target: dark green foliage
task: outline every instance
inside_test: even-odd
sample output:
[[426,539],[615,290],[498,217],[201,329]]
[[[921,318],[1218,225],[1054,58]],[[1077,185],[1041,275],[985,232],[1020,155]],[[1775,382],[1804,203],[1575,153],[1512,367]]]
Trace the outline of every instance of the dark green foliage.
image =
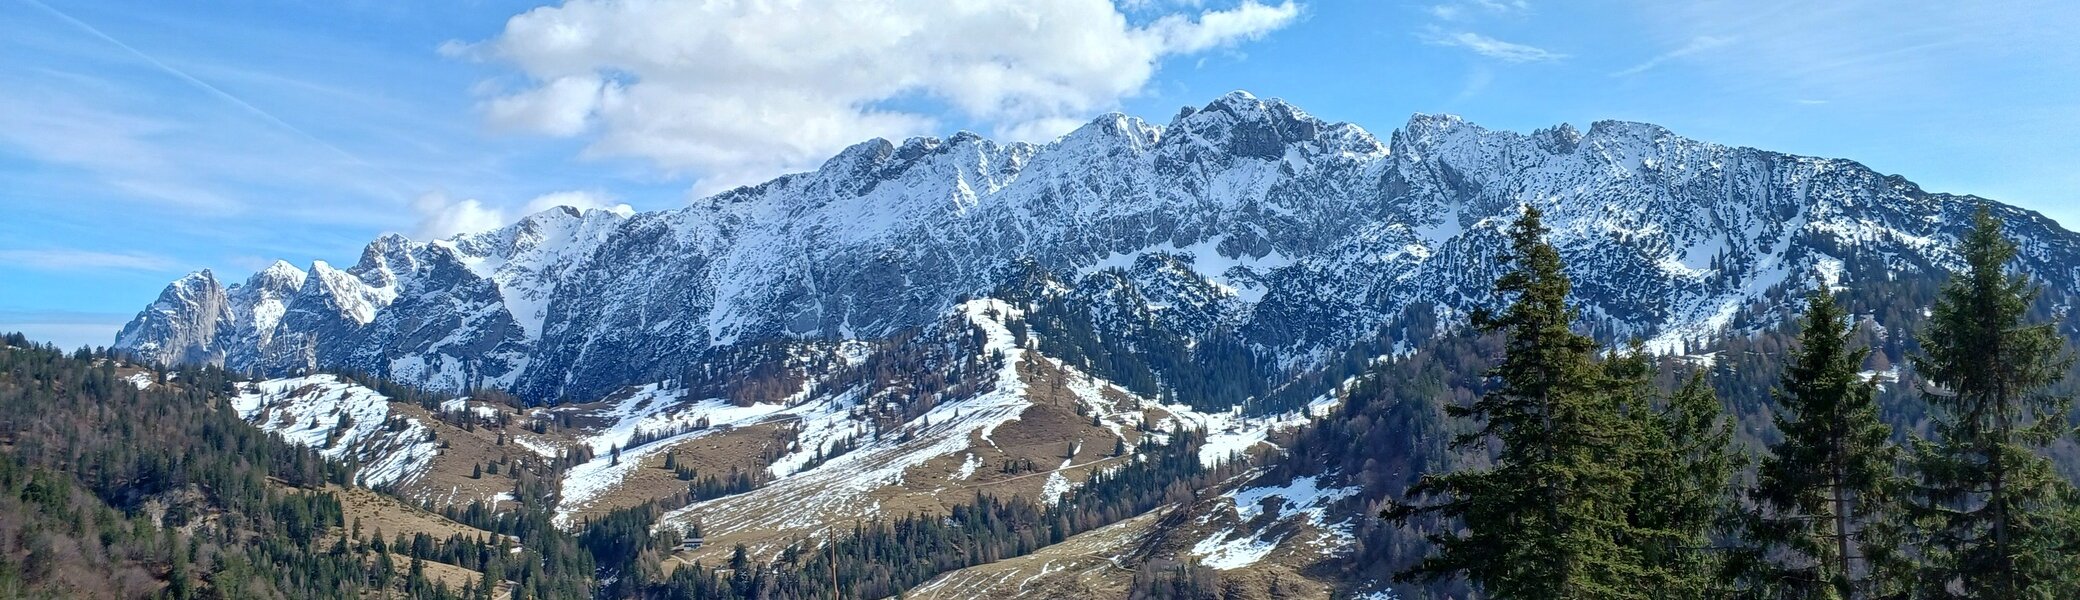
[[[1276,370],[1232,330],[1224,328],[1196,337],[1173,330],[1160,323],[1121,318],[1126,322],[1102,321],[1087,298],[1039,294],[1032,290],[1059,283],[1030,263],[1025,274],[994,295],[1024,304],[1025,318],[1013,331],[1023,345],[1029,333],[1039,339],[1037,349],[1043,354],[1120,385],[1137,394],[1168,403],[1183,403],[1200,410],[1214,411],[1248,403],[1269,391]],[[1121,312],[1146,303],[1130,286],[1124,271],[1115,269],[1099,274],[1121,283],[1112,296],[1095,301]]]
[[1243,597],[1239,592],[1223,582],[1216,570],[1195,564],[1157,560],[1145,563],[1135,570],[1129,589],[1129,600],[1219,600],[1238,599]]
[[[168,383],[141,390],[117,377],[118,357],[82,351],[69,357],[53,349],[12,345],[0,349],[0,438],[8,442],[0,459],[0,487],[16,493],[1,495],[21,503],[0,510],[5,522],[29,543],[26,554],[0,553],[0,585],[11,597],[104,596],[356,598],[383,585],[361,552],[337,550],[327,534],[343,525],[338,499],[322,492],[289,493],[284,486],[308,487],[348,481],[349,470],[244,424],[221,399],[236,379],[218,369],[183,369]],[[448,591],[428,586],[412,597],[451,597]]]
[[1545,242],[1539,211],[1529,208],[1510,231],[1512,268],[1495,285],[1509,303],[1500,314],[1475,313],[1476,328],[1502,337],[1503,358],[1487,372],[1495,382],[1469,404],[1446,404],[1445,413],[1470,421],[1473,429],[1453,436],[1451,450],[1488,453],[1491,464],[1425,475],[1406,491],[1410,502],[1391,502],[1381,515],[1398,524],[1425,527],[1434,550],[1396,579],[1433,581],[1462,576],[1491,597],[1572,599],[1696,597],[1718,592],[1714,556],[1704,548],[1715,521],[1728,505],[1728,480],[1737,463],[1727,448],[1731,435],[1717,402],[1699,377],[1664,402],[1653,388],[1653,364],[1636,348],[1625,354],[1600,360],[1601,345],[1575,329],[1579,317],[1568,301],[1571,288],[1556,250]]
[[[1403,358],[1379,364],[1344,395],[1340,409],[1299,431],[1287,445],[1289,459],[1272,462],[1267,479],[1286,482],[1297,476],[1335,476],[1367,491],[1352,500],[1402,497],[1421,475],[1480,465],[1446,449],[1450,434],[1442,406],[1469,403],[1489,385],[1482,376],[1500,340],[1495,337],[1454,334],[1432,340]],[[1352,581],[1385,581],[1431,548],[1422,536],[1454,524],[1435,516],[1416,516],[1398,526],[1386,520],[1352,520],[1353,546],[1349,560],[1336,561],[1341,579]],[[1453,580],[1433,582],[1428,589],[1441,597],[1468,597],[1464,582]]]
[[[941,573],[1030,553],[1074,535],[1173,503],[1190,501],[1195,490],[1235,475],[1231,467],[1204,468],[1196,455],[1201,441],[1194,435],[1178,434],[1165,443],[1144,447],[1150,458],[1092,478],[1055,505],[1046,505],[1020,497],[1005,499],[981,494],[943,514],[915,514],[854,524],[852,531],[818,545],[799,543],[770,562],[757,561],[742,553],[721,567],[682,565],[665,581],[646,584],[651,597],[676,599],[799,598],[878,598],[895,596]],[[587,543],[603,556],[626,560],[677,542],[666,534],[645,536],[655,512],[618,511],[608,519],[625,519],[627,524],[586,533]],[[600,564],[643,582],[643,558],[630,562]]]
[[1923,567],[1918,574],[1919,593],[1928,597],[1995,598],[2067,598],[2080,584],[2080,530],[2076,530],[2075,490],[2042,453],[2045,447],[2070,435],[2071,398],[2051,391],[2074,364],[2052,323],[2030,323],[2029,312],[2038,290],[2025,276],[2009,272],[2017,248],[2000,234],[2000,223],[1982,208],[1960,250],[1966,267],[1946,284],[1932,311],[1913,367],[1930,383],[1924,394],[1937,412],[1930,439],[1915,442],[1913,464],[1917,482],[1909,501]]
[[860,444],[856,436],[846,436],[833,440],[827,444],[818,447],[797,471],[807,471],[858,448]]
[[1891,523],[1899,481],[1895,467],[1899,451],[1891,444],[1892,429],[1879,419],[1876,384],[1859,374],[1869,350],[1853,346],[1855,332],[1831,291],[1824,286],[1810,296],[1798,343],[1774,397],[1778,406],[1774,423],[1783,440],[1770,446],[1757,471],[1757,482],[1747,495],[1749,508],[1738,518],[1743,539],[1728,568],[1746,596],[1766,598],[1878,598],[1898,591],[1893,576],[1898,540]]
[[368,388],[395,401],[415,404],[429,411],[439,413],[441,403],[455,397],[451,394],[427,391],[417,387],[392,381],[383,377],[357,371],[341,370],[336,374],[341,378]]
[[[468,505],[443,507],[438,511],[447,518],[518,541],[521,550],[515,554],[507,542],[492,543],[479,541],[456,554],[479,556],[480,560],[456,562],[445,555],[429,553],[413,555],[483,571],[503,580],[515,582],[515,597],[545,599],[571,599],[591,597],[595,560],[577,537],[554,526],[554,482],[523,473],[518,483],[515,495],[521,505],[516,509],[495,511],[480,501]],[[465,544],[469,541],[451,540],[450,544]]]
[[678,473],[681,479],[690,481],[686,503],[698,502],[751,491],[766,484],[766,479],[762,470],[748,472],[732,467],[725,477],[718,478],[712,475],[703,476],[691,468],[687,467]]
[[1641,434],[1630,465],[1637,473],[1629,517],[1646,571],[1638,586],[1659,598],[1700,598],[1725,596],[1727,590],[1721,572],[1722,557],[1711,549],[1711,535],[1734,509],[1732,478],[1744,463],[1732,448],[1732,433],[1720,402],[1701,373],[1695,374],[1658,409],[1647,409],[1641,400],[1655,395],[1645,381],[1653,368],[1637,352],[1630,359],[1613,363],[1629,363],[1630,373],[1619,373],[1640,382],[1631,412]]

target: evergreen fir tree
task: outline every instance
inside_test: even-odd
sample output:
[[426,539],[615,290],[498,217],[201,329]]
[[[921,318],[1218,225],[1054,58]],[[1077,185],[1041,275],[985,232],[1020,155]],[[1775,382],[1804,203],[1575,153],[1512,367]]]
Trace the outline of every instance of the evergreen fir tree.
[[[1734,506],[1732,478],[1745,462],[1732,450],[1732,431],[1721,404],[1702,372],[1694,374],[1657,410],[1645,402],[1631,402],[1628,413],[1635,419],[1640,437],[1633,460],[1638,479],[1635,484],[1631,519],[1647,571],[1640,584],[1659,598],[1695,598],[1724,597],[1729,592],[1721,574],[1721,556],[1712,549],[1712,538]],[[1631,372],[1617,374],[1640,382],[1636,387],[1651,394],[1651,370],[1637,349],[1631,357],[1614,363],[1632,363]]]
[[1740,517],[1745,542],[1728,567],[1744,594],[1760,598],[1868,598],[1896,592],[1883,574],[1897,542],[1886,525],[1898,481],[1894,466],[1899,452],[1890,442],[1891,428],[1879,419],[1875,384],[1859,374],[1869,349],[1852,347],[1853,327],[1825,284],[1810,296],[1797,347],[1773,396],[1779,408],[1773,422],[1783,436],[1759,465],[1754,488],[1748,491],[1749,508]]
[[2049,392],[2073,363],[2053,325],[2026,323],[2026,315],[2039,290],[2024,276],[2006,271],[2018,250],[2000,231],[2000,223],[1982,206],[1960,250],[1966,267],[1945,285],[1921,338],[1922,353],[1912,358],[1915,371],[1930,383],[1925,395],[1937,414],[1932,440],[1916,441],[1913,464],[1919,482],[1910,506],[1923,560],[1917,582],[1924,596],[1942,598],[2066,598],[2080,587],[2080,553],[2075,553],[2074,487],[2056,473],[2040,449],[2068,435],[2071,398]]
[[1578,312],[1567,304],[1571,286],[1556,250],[1545,241],[1540,211],[1529,207],[1510,230],[1512,270],[1499,279],[1495,288],[1512,302],[1501,314],[1476,313],[1474,320],[1478,328],[1505,336],[1505,357],[1490,373],[1498,383],[1469,406],[1448,406],[1448,415],[1475,421],[1479,429],[1455,437],[1451,446],[1460,449],[1493,449],[1496,457],[1492,467],[1426,475],[1407,491],[1410,502],[1394,502],[1381,515],[1402,524],[1421,515],[1462,522],[1464,532],[1445,530],[1428,536],[1435,552],[1396,577],[1401,580],[1434,580],[1462,574],[1490,597],[1556,599],[1648,597],[1639,584],[1646,572],[1641,551],[1623,542],[1633,537],[1628,521],[1629,499],[1636,477],[1627,455],[1636,441],[1633,426],[1620,414],[1609,378],[1595,360],[1599,344],[1573,329]]

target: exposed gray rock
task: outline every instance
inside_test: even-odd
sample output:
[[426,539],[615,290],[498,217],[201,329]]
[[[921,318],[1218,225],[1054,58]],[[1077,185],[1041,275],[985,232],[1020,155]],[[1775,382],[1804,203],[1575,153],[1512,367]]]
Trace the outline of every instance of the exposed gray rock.
[[[321,366],[363,370],[435,388],[501,386],[535,400],[597,396],[627,384],[655,381],[698,367],[720,347],[782,339],[876,338],[932,321],[964,295],[988,293],[1029,265],[1063,276],[1076,292],[1109,304],[1109,318],[1161,319],[1172,332],[1230,328],[1289,368],[1314,366],[1417,306],[1448,321],[1486,301],[1504,247],[1501,231],[1524,204],[1541,207],[1573,274],[1584,313],[1602,335],[1649,337],[1665,348],[1733,326],[1737,311],[1772,288],[1811,286],[1818,274],[1851,280],[1952,265],[1948,247],[1982,199],[1926,192],[1847,160],[1804,157],[1688,140],[1650,124],[1603,121],[1582,132],[1564,124],[1529,134],[1488,130],[1451,116],[1417,115],[1383,142],[1353,124],[1323,122],[1290,105],[1237,92],[1159,126],[1119,114],[1103,116],[1047,145],[1001,144],[964,132],[947,139],[871,140],[843,151],[818,169],[723,193],[675,210],[632,215],[555,208],[494,231],[423,243],[386,235],[345,271],[317,262],[306,273],[281,263],[226,291],[206,270],[176,282],[121,333],[117,346],[166,362],[210,362],[279,375]],[[2024,265],[2056,288],[2074,290],[2080,239],[2032,211],[1994,205],[2022,243]]]

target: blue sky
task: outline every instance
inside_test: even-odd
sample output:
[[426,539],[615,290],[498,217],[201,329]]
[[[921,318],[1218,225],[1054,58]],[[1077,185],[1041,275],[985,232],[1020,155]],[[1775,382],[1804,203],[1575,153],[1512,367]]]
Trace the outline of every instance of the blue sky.
[[1235,88],[1286,99],[1325,119],[1351,121],[1383,136],[1417,112],[1453,112],[1490,127],[1520,130],[1613,118],[1657,122],[1693,139],[1857,160],[1940,191],[1982,194],[2080,223],[2080,35],[2080,5],[2050,1],[1960,3],[1472,0],[1391,1],[1065,0],[1037,3],[977,0],[958,7],[839,0],[741,1],[732,6],[584,0],[552,6],[494,0],[455,2],[51,2],[0,0],[0,328],[72,345],[109,343],[116,329],[176,276],[206,266],[235,281],[272,260],[352,262],[366,241],[386,231],[425,237],[490,226],[556,202],[666,210],[718,189],[808,167],[852,141],[971,130],[1002,139],[1043,140],[1099,113],[1118,110],[1157,121]]

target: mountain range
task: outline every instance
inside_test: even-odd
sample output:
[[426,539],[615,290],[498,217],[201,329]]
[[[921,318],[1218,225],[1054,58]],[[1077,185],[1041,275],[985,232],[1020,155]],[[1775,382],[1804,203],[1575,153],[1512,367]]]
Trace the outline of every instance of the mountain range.
[[[1308,370],[1363,337],[1394,327],[1419,302],[1447,320],[1487,301],[1504,224],[1525,203],[1544,209],[1592,320],[1611,336],[1641,337],[1667,349],[1736,325],[1742,308],[1775,286],[1800,287],[1847,272],[1923,271],[1947,265],[1946,245],[1981,199],[1928,192],[1848,160],[1803,157],[1689,140],[1654,125],[1602,120],[1583,133],[1566,124],[1526,134],[1489,130],[1452,116],[1418,115],[1384,140],[1352,124],[1325,122],[1287,103],[1236,92],[1159,125],[1119,114],[1105,115],[1046,145],[993,142],[974,135],[858,143],[811,171],[725,192],[678,209],[635,215],[553,208],[497,230],[423,242],[389,234],[370,243],[353,266],[276,264],[230,285],[206,269],[178,280],[122,330],[115,346],[164,362],[209,362],[244,372],[279,375],[343,367],[438,390],[502,387],[534,401],[597,397],[620,387],[677,377],[727,347],[780,340],[879,339],[945,315],[960,298],[990,293],[1029,262],[1071,287],[1130,286],[1155,318],[1192,337],[1228,329],[1288,370]],[[2075,238],[2039,214],[2001,206],[2033,269],[2067,290],[2074,284]]]
[[[1353,124],[1325,122],[1286,102],[1234,92],[1159,124],[1111,113],[1045,145],[994,142],[973,134],[858,143],[811,170],[650,213],[553,208],[498,229],[434,240],[381,236],[350,267],[279,262],[233,284],[204,269],[175,281],[121,331],[114,346],[153,364],[214,364],[264,380],[242,386],[233,405],[247,421],[359,467],[358,481],[433,507],[512,501],[527,490],[481,477],[485,464],[552,472],[555,522],[571,529],[637,507],[656,507],[654,527],[703,530],[712,543],[671,560],[720,564],[725,541],[767,558],[865,519],[965,511],[982,495],[1035,497],[1053,510],[1061,539],[938,574],[912,598],[1122,591],[1121,561],[1188,559],[1270,589],[1291,584],[1322,593],[1388,593],[1378,571],[1334,566],[1337,557],[1392,557],[1416,536],[1382,530],[1371,515],[1425,466],[1445,465],[1436,419],[1452,391],[1405,399],[1392,383],[1434,377],[1447,390],[1477,390],[1478,362],[1459,332],[1473,310],[1493,306],[1507,228],[1526,205],[1539,208],[1566,263],[1586,331],[1712,370],[1746,437],[1767,435],[1771,344],[1801,292],[1819,285],[1862,290],[1847,300],[1887,363],[1900,360],[1931,285],[1959,262],[1951,248],[1982,205],[2003,221],[2056,318],[2080,291],[2080,237],[2038,214],[1973,196],[1936,193],[1846,159],[1807,157],[1686,139],[1654,124],[1608,121],[1522,133],[1487,129],[1453,116],[1417,115],[1383,139]],[[1114,498],[1123,479],[1153,495]],[[1176,447],[1194,459],[1162,461]]]

